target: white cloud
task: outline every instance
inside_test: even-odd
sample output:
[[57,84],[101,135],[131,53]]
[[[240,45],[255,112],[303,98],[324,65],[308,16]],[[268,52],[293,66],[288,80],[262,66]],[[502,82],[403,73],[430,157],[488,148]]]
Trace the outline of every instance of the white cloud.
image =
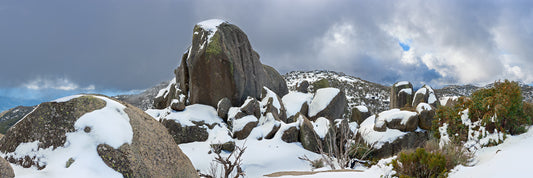
[[95,86],[94,85],[90,85],[86,87],[81,87],[77,84],[71,81],[67,78],[62,77],[58,78],[52,78],[54,79],[38,77],[35,79],[30,81],[23,84],[22,86],[25,88],[35,90],[49,89],[62,90],[68,91],[77,90],[95,90]]
[[415,54],[415,50],[411,48],[411,49],[402,53],[401,62],[407,65],[419,65],[419,61],[416,55]]
[[323,59],[329,61],[329,62],[336,61],[335,63],[348,60],[360,51],[357,51],[362,48],[358,43],[356,33],[356,29],[351,24],[347,23],[339,23],[333,25],[326,31],[324,35],[317,39],[315,41],[314,47],[318,54],[319,59]]

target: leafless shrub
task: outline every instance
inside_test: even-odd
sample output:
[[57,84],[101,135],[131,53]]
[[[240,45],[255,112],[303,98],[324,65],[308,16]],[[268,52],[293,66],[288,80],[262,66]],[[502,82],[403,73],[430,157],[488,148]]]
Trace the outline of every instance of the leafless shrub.
[[324,163],[322,159],[323,158],[321,158],[314,160],[309,159],[305,154],[304,156],[298,157],[301,161],[302,160],[309,162],[309,163],[313,168],[314,169],[320,168],[324,167]]
[[[366,163],[365,159],[368,157],[373,150],[373,144],[369,145],[365,143],[361,136],[358,137],[356,133],[353,133],[347,125],[342,125],[332,124],[330,128],[323,141],[320,138],[316,137],[318,143],[324,143],[322,144],[318,144],[318,150],[322,157],[321,161],[323,161],[326,165],[332,169],[337,169],[337,164],[339,169],[345,169],[349,167],[352,162]],[[367,132],[362,134],[368,134]]]
[[[244,143],[242,147],[236,145],[235,148],[227,157],[222,156],[223,151],[214,151],[216,150],[220,150],[221,145],[214,146],[210,149],[212,153],[216,154],[214,159],[210,166],[208,174],[200,174],[200,176],[211,178],[221,177],[228,178],[232,177],[236,178],[245,176],[245,172],[241,169],[242,161],[243,161],[242,157],[247,147],[244,146],[245,144]],[[217,175],[220,167],[222,168],[220,175]]]

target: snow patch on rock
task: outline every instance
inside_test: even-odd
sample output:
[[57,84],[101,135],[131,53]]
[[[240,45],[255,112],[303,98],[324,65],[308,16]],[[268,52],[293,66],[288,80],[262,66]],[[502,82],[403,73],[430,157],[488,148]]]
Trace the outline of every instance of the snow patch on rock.
[[317,90],[315,95],[309,107],[309,116],[312,117],[319,113],[321,111],[325,109],[331,102],[334,98],[336,96],[339,94],[340,90],[336,88],[322,88]]
[[210,19],[198,23],[197,25],[205,31],[207,31],[209,35],[208,36],[208,43],[212,42],[211,41],[211,39],[217,31],[218,30],[218,26],[223,23],[228,23],[227,21],[219,19]]
[[[311,93],[304,93],[291,91],[291,92],[284,96],[283,95],[282,101],[284,105],[286,110],[287,116],[288,117],[294,116],[296,113],[300,112],[301,106],[302,108],[303,103],[307,102],[308,104],[312,102],[313,96]],[[306,113],[301,113],[304,114]]]
[[377,149],[382,148],[383,144],[392,142],[397,139],[407,134],[407,132],[403,132],[399,130],[395,129],[389,129],[387,128],[385,132],[378,132],[373,129],[374,127],[375,119],[376,119],[374,114],[373,116],[371,116],[361,123],[359,130],[359,132],[366,143],[367,143],[374,146],[373,147]]
[[314,129],[314,130],[321,139],[324,139],[330,127],[330,122],[327,118],[321,117],[316,120],[317,121],[312,122]]

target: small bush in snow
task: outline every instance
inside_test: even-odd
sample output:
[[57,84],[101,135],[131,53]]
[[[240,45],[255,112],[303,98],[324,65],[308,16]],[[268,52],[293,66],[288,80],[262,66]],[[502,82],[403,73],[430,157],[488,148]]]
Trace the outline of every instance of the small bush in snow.
[[446,177],[449,170],[450,170],[459,165],[466,165],[472,161],[473,153],[469,151],[459,144],[447,144],[441,147],[437,139],[428,140],[423,148],[419,148],[415,151],[411,150],[405,150],[400,153],[396,159],[391,162],[393,169],[397,172],[397,176],[402,177]]
[[328,79],[324,78],[322,79],[317,81],[312,84],[313,88],[314,92],[315,91],[321,88],[325,88],[330,87]]
[[438,152],[444,156],[445,156],[446,160],[446,166],[449,171],[451,169],[458,165],[468,165],[471,161],[474,156],[472,152],[468,151],[463,145],[459,144],[447,144],[442,146],[442,148],[439,144],[439,141],[435,139],[432,139],[427,141],[425,147],[426,151],[431,152]]
[[448,169],[446,167],[446,157],[438,152],[428,152],[423,148],[419,148],[414,151],[401,151],[397,158],[392,160],[391,164],[399,177],[446,177]]
[[313,169],[316,169],[324,167],[324,162],[322,158],[317,159],[313,160],[310,159],[305,155],[301,157],[297,157],[301,160],[307,161],[311,165]]

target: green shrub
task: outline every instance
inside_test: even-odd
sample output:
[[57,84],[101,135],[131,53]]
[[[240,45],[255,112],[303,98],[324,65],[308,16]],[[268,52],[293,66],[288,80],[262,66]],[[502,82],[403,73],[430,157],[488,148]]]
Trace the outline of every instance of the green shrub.
[[531,121],[533,121],[533,103],[524,102],[523,105],[523,110],[527,118]]
[[460,165],[466,165],[470,162],[473,157],[473,153],[469,151],[461,144],[450,143],[445,145],[441,148],[437,139],[431,139],[426,142],[425,148],[427,152],[438,152],[445,157],[446,161],[446,168],[449,170],[453,169],[455,166]]
[[391,164],[399,177],[446,177],[448,169],[446,167],[446,157],[438,152],[429,152],[422,148],[418,148],[415,152],[409,151],[402,151],[396,159],[392,160]]
[[324,79],[321,79],[317,81],[312,84],[313,86],[314,91],[315,91],[321,88],[325,88],[330,87],[329,82],[327,79],[323,78]]
[[450,137],[451,141],[455,143],[459,143],[468,139],[468,127],[462,123],[461,117],[462,113],[461,112],[468,108],[469,105],[471,105],[471,100],[465,97],[459,97],[457,104],[451,107],[441,106],[437,109],[436,113],[435,118],[432,125],[432,130],[435,138],[440,138],[440,134],[438,128],[447,122],[448,127],[447,132]]
[[[497,132],[514,135],[526,132],[526,126],[532,124],[533,106],[528,103],[523,103],[522,98],[521,89],[517,83],[506,80],[504,82],[496,81],[493,87],[481,89],[473,93],[471,98],[461,97],[455,105],[450,107],[442,106],[437,110],[432,130],[436,138],[440,138],[440,134],[438,128],[445,123],[448,125],[447,132],[452,142],[459,143],[468,140],[468,132],[469,126],[462,123],[461,115],[464,110],[468,109],[469,118],[472,122],[481,121],[479,125],[470,126],[474,130],[479,131],[479,126],[484,127],[487,132],[492,133],[496,130]],[[489,144],[484,146],[491,146],[499,144],[503,140],[492,140]],[[483,132],[480,136],[485,135]]]
[[526,131],[524,125],[531,124],[531,118],[528,118],[524,112],[521,89],[518,83],[506,80],[503,82],[495,82],[494,87],[478,90],[472,94],[472,104],[470,107],[470,117],[473,121],[481,118],[482,125],[487,127],[487,131],[491,132],[495,129],[501,132],[513,135],[520,134]]

